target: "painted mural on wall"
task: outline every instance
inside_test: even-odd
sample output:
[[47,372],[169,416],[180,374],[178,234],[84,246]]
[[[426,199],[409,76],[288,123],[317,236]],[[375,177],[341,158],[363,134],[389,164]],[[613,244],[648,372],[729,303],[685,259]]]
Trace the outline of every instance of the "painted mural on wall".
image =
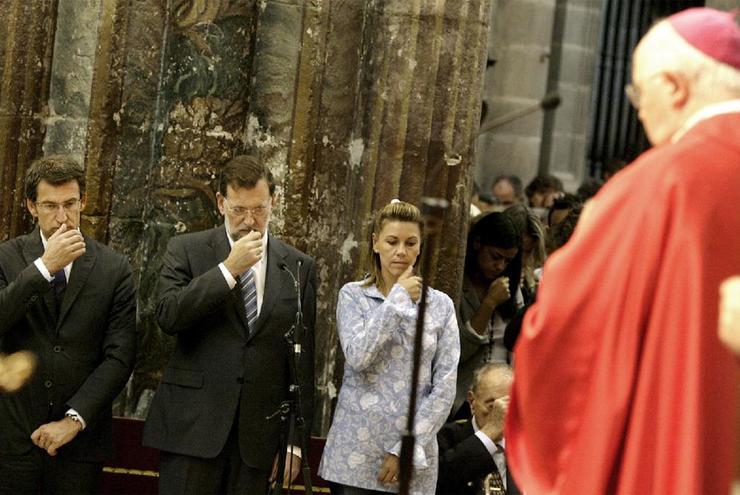
[[222,222],[217,210],[215,195],[220,167],[244,145],[246,115],[249,97],[254,3],[245,1],[188,0],[176,3],[173,7],[171,33],[166,42],[157,119],[154,125],[155,151],[159,157],[149,176],[147,208],[144,214],[147,232],[139,249],[141,260],[140,296],[143,348],[131,388],[131,399],[126,405],[127,412],[142,414],[146,409],[150,391],[159,381],[162,366],[175,340],[160,333],[154,318],[157,273],[169,238],[173,235],[207,229]]

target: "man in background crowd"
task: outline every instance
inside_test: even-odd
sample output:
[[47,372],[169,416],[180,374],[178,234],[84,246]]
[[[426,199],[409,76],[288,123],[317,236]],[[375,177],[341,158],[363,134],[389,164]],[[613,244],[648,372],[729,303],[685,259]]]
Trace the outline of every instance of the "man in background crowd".
[[523,187],[521,179],[514,175],[500,175],[494,179],[491,190],[493,197],[494,205],[500,207],[500,212],[513,205],[523,203]]
[[473,382],[467,397],[472,414],[472,419],[448,423],[441,429],[437,436],[439,447],[439,471],[436,495],[459,495],[484,493],[485,485],[495,493],[507,494],[511,495],[520,493],[506,466],[505,443],[503,436],[504,419],[508,408],[510,391],[513,379],[512,371],[509,365],[489,363],[476,370]]

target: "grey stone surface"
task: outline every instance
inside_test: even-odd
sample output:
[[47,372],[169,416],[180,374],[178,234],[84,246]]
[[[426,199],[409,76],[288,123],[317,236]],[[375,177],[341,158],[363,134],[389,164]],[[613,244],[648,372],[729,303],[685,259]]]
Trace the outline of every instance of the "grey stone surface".
[[[488,104],[488,118],[492,119],[537,103],[546,93],[551,50],[550,46],[555,12],[555,1],[541,0],[499,0],[493,2],[492,21],[488,53],[498,61],[487,73],[484,95]],[[598,37],[602,0],[569,1],[567,3],[561,58],[557,86],[562,104],[556,109],[551,152],[551,172],[566,179],[568,189],[575,189],[585,173],[585,148],[560,141],[563,135],[578,135],[577,143],[584,142],[588,127],[588,113]],[[475,177],[481,187],[487,191],[494,176],[504,173],[520,175],[525,184],[537,174],[539,163],[539,145],[543,130],[543,114],[539,111],[516,120],[478,139]],[[561,169],[560,163],[567,163],[568,170]]]
[[49,101],[49,115],[46,122],[47,130],[44,146],[44,153],[69,153],[81,159],[84,155],[87,130],[94,59],[97,42],[97,34],[100,0],[58,0],[57,27],[55,34]]

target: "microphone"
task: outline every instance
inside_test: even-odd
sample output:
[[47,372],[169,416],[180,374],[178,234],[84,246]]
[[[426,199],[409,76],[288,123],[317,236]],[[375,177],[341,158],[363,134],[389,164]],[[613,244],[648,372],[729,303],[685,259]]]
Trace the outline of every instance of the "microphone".
[[[294,331],[296,336],[301,331],[301,327],[303,323],[302,308],[300,289],[300,268],[302,264],[302,260],[299,259],[297,263],[297,277],[295,276],[286,263],[280,263],[279,268],[287,272],[293,281],[297,300],[297,306],[296,319],[292,331]],[[296,339],[293,344],[293,350],[296,355],[302,354],[302,344]]]
[[553,92],[545,95],[541,101],[514,111],[497,118],[489,122],[485,122],[480,126],[478,134],[482,134],[509,123],[522,117],[541,109],[545,111],[554,109],[560,105],[561,99],[558,93]]

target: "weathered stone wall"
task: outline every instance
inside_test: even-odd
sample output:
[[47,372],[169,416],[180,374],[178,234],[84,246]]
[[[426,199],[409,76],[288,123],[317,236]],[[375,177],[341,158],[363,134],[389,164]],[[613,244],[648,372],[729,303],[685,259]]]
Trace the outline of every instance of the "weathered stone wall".
[[[436,250],[428,277],[433,285],[456,297],[460,287],[469,194],[490,15],[490,0],[103,0],[28,2],[0,1],[0,32],[3,36],[0,147],[4,154],[1,234],[6,238],[29,229],[15,185],[32,159],[44,152],[68,151],[84,160],[89,187],[83,230],[129,255],[138,280],[141,351],[135,375],[118,404],[118,412],[142,416],[174,341],[160,332],[153,317],[157,277],[167,241],[172,235],[205,229],[220,223],[215,201],[215,180],[222,165],[235,153],[255,152],[268,162],[281,182],[281,199],[270,230],[317,258],[320,279],[319,322],[316,335],[318,396],[316,432],[326,432],[341,362],[334,326],[335,297],[340,286],[363,275],[361,259],[367,249],[372,212],[395,197],[418,203],[422,195],[446,197],[452,204],[445,218],[446,235]],[[11,42],[15,39],[26,45],[23,51]]]
[[[569,189],[575,189],[585,175],[586,141],[589,122],[589,108],[599,28],[599,17],[603,0],[493,0],[492,26],[489,43],[489,56],[497,62],[487,71],[484,95],[488,108],[488,119],[493,119],[539,102],[551,90],[561,96],[561,105],[549,116],[538,110],[479,137],[475,177],[482,189],[488,191],[494,177],[500,174],[516,174],[527,184],[543,167],[561,178]],[[542,150],[549,155],[543,161]]]
[[740,8],[740,1],[736,0],[707,0],[705,4],[708,7],[725,10],[730,10]]
[[51,0],[28,2],[24,0],[0,0],[0,118],[0,156],[2,160],[2,173],[0,177],[0,201],[2,214],[0,218],[0,241],[30,229],[31,220],[26,211],[23,189],[23,177],[28,166],[41,152],[45,129],[45,118],[48,113],[49,82],[51,69],[57,4],[56,0]]
[[559,176],[567,190],[575,191],[587,174],[586,165],[588,135],[591,115],[590,108],[594,75],[598,53],[598,44],[601,10],[604,0],[569,0],[558,6],[562,11],[564,23],[559,41],[559,67],[558,76],[552,85],[561,98],[561,105],[549,116],[553,118],[549,147],[542,152],[549,154],[546,160],[540,159],[540,170]]

